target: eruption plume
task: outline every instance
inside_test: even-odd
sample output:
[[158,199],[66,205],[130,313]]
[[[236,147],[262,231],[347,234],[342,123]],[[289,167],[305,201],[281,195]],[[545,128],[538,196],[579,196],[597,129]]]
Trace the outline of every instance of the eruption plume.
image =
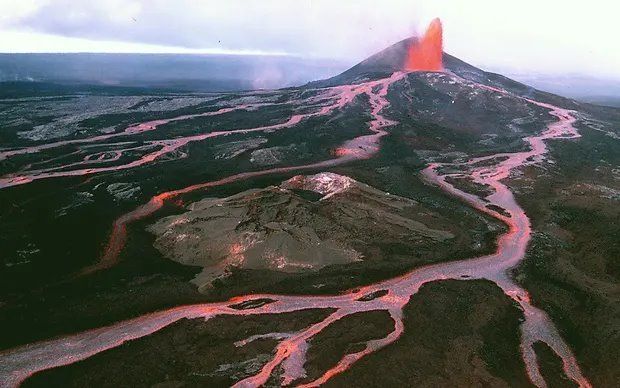
[[422,37],[415,40],[409,48],[407,57],[405,63],[405,70],[410,71],[439,71],[443,70],[442,55],[443,51],[442,34],[442,25],[440,19],[436,17],[429,25],[425,33]]

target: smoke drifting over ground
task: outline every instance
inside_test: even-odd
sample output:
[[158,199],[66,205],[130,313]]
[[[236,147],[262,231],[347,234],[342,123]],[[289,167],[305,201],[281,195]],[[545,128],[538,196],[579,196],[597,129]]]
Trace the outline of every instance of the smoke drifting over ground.
[[283,56],[209,55],[136,54],[0,54],[0,82],[24,81],[29,82],[47,82],[67,84],[83,84],[165,88],[200,91],[222,91],[256,89],[267,89],[300,85],[313,80],[330,77],[346,68],[346,64],[340,62],[323,60],[311,60],[297,57]]

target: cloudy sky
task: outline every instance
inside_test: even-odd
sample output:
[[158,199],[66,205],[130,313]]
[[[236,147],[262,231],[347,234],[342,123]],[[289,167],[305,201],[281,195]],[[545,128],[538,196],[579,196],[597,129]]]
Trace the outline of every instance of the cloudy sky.
[[433,17],[440,17],[444,24],[445,50],[475,65],[489,69],[515,72],[578,73],[620,79],[620,2],[613,0],[528,0],[510,1],[488,0],[349,0],[97,0],[93,1],[69,0],[0,0],[0,52],[156,52],[259,53],[333,59],[352,64],[396,41],[421,31]]

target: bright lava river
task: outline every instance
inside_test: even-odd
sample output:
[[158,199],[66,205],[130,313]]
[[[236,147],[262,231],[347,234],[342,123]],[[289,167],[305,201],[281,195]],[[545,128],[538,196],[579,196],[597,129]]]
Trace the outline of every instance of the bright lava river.
[[[529,151],[497,154],[474,159],[462,164],[430,164],[422,173],[426,180],[481,211],[505,223],[509,230],[498,239],[496,252],[487,256],[426,266],[411,271],[401,276],[337,295],[324,296],[248,295],[236,297],[224,302],[182,306],[144,315],[127,321],[65,337],[23,346],[0,353],[0,379],[2,387],[16,386],[36,372],[80,361],[128,341],[149,335],[183,318],[203,318],[207,320],[215,316],[275,314],[311,309],[334,309],[333,313],[321,321],[290,335],[275,333],[265,335],[280,340],[273,356],[258,373],[235,383],[239,387],[253,387],[265,384],[278,366],[282,368],[281,385],[288,385],[305,376],[305,354],[313,337],[335,321],[354,313],[380,310],[389,312],[394,322],[393,331],[384,338],[368,341],[363,350],[345,355],[339,362],[317,379],[303,386],[318,386],[347,369],[359,359],[396,341],[405,329],[403,321],[403,308],[423,284],[444,279],[486,279],[495,283],[522,308],[525,318],[521,326],[521,352],[530,380],[539,387],[547,386],[540,372],[533,345],[537,341],[545,342],[562,360],[564,373],[581,387],[592,386],[582,374],[573,354],[546,313],[531,304],[528,293],[510,278],[510,270],[519,264],[524,257],[531,234],[530,220],[502,180],[509,177],[512,170],[532,162],[540,162],[547,151],[545,140],[580,137],[573,125],[576,120],[568,110],[532,100],[525,100],[546,109],[558,119],[539,135],[523,138],[531,146]],[[369,123],[370,134],[348,141],[334,152],[335,158],[309,165],[278,168],[237,174],[217,181],[204,183],[157,195],[146,204],[120,217],[115,223],[106,252],[99,263],[83,271],[87,273],[106,268],[114,264],[125,241],[127,224],[151,214],[163,206],[164,201],[189,192],[266,174],[329,167],[354,160],[369,158],[378,151],[381,137],[388,133],[382,129],[396,123],[383,117],[379,112],[389,103],[386,97],[389,86],[406,75],[398,71],[388,78],[355,85],[346,85],[325,89],[325,95],[334,102],[313,113],[292,116],[287,122],[273,126],[208,134],[163,141],[163,149],[129,164],[121,165],[118,169],[130,168],[152,162],[162,154],[181,147],[189,142],[234,133],[273,130],[293,126],[307,117],[325,115],[349,103],[360,94],[368,94],[373,118]],[[445,181],[448,175],[440,173],[446,167],[462,169],[458,176],[471,178],[477,183],[493,188],[494,192],[484,199],[462,191]],[[71,175],[88,175],[117,168],[109,167],[104,169],[88,169],[38,172],[33,175],[0,180],[0,188],[26,183],[39,179]],[[161,120],[131,127],[115,136],[122,136],[152,130],[170,120]],[[34,152],[67,144],[60,142],[48,145],[0,153],[0,159],[16,154]],[[483,85],[476,85],[492,92],[505,94],[509,92]],[[113,136],[104,135],[91,141],[99,141]],[[254,338],[250,338],[235,345],[242,346]],[[490,210],[494,208],[504,209],[501,213]],[[249,109],[244,105],[235,109]],[[210,114],[221,114],[229,109]]]

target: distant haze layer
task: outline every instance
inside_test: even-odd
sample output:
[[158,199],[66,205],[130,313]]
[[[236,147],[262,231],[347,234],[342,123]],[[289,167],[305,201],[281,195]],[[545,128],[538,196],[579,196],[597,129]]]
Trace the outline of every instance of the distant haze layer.
[[85,84],[165,88],[195,91],[226,91],[285,87],[303,84],[309,81],[333,76],[346,68],[346,64],[324,60],[310,60],[286,56],[228,55],[126,54],[0,54],[0,82],[17,81],[47,82],[69,84]]
[[[73,54],[0,54],[0,82],[30,82],[34,84],[40,82],[66,84],[99,85],[151,88],[205,92],[232,91],[255,89],[267,89],[301,85],[314,80],[329,78],[347,69],[350,64],[341,61],[313,60],[290,56],[163,54]],[[503,74],[533,87],[568,97],[604,105],[620,106],[620,81],[581,75],[551,75],[543,73],[508,73]],[[489,70],[500,72],[497,68]]]
[[421,34],[432,19],[438,16],[443,22],[445,51],[481,68],[498,67],[503,74],[509,70],[553,74],[580,73],[620,79],[620,23],[616,23],[620,10],[620,2],[609,0],[572,1],[552,0],[499,1],[495,0],[387,0],[379,2],[372,0],[237,0],[215,1],[171,0],[111,0],[89,1],[59,0],[0,0],[0,52],[175,52],[285,54],[309,58],[336,58],[352,65],[395,42],[417,33]]

